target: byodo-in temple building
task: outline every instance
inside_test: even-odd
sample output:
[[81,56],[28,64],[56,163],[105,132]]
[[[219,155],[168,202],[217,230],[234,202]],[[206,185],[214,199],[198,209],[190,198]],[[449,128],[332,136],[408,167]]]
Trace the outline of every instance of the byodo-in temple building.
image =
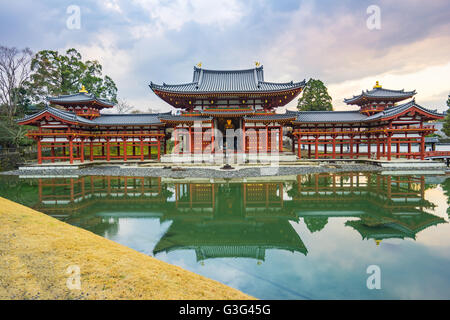
[[[359,110],[347,111],[289,111],[277,114],[277,109],[297,98],[305,86],[305,81],[281,83],[265,81],[263,66],[258,66],[252,69],[224,71],[209,70],[195,66],[192,81],[182,84],[149,84],[152,91],[173,108],[174,112],[148,114],[114,114],[100,113],[104,109],[112,108],[113,104],[88,93],[84,88],[79,93],[47,98],[50,105],[41,111],[19,120],[18,124],[33,126],[37,128],[28,132],[28,136],[37,141],[39,165],[45,161],[63,161],[74,162],[119,160],[124,161],[160,161],[169,151],[172,158],[200,155],[217,155],[230,153],[244,155],[288,155],[294,158],[334,159],[339,158],[365,158],[390,160],[394,158],[425,159],[425,137],[435,131],[434,127],[428,122],[444,118],[442,114],[425,108],[414,102],[415,91],[395,90],[386,89],[377,83],[374,87],[344,101],[349,105],[359,106]],[[291,139],[290,148],[286,149],[283,144],[283,137]],[[173,148],[168,150],[167,143],[169,139],[174,140]]]

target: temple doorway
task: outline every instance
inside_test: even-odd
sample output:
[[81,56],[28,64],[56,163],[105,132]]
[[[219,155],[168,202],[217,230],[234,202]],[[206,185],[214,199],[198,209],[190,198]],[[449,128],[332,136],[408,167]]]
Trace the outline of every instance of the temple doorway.
[[[222,133],[222,139],[218,139],[218,148],[219,152],[237,152],[241,146],[240,147],[239,141],[239,137],[241,125],[241,119],[236,117],[234,118],[217,118],[217,129]],[[229,135],[231,134],[231,136],[226,136]]]

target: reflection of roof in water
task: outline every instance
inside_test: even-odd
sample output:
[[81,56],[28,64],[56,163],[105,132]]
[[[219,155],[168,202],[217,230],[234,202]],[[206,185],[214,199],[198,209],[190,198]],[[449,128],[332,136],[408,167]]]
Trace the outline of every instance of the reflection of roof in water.
[[373,215],[367,216],[363,216],[361,220],[351,221],[347,221],[345,225],[350,226],[359,232],[364,239],[372,238],[376,239],[393,238],[402,238],[406,237],[415,239],[417,233],[429,227],[442,223],[446,223],[445,219],[425,212],[418,213],[420,214],[396,215],[391,215],[377,216]]
[[280,249],[307,254],[307,249],[297,233],[292,227],[287,220],[277,220],[250,222],[243,220],[239,223],[221,224],[211,224],[207,222],[197,222],[195,223],[174,221],[167,232],[160,240],[153,250],[154,254],[161,252],[169,252],[184,249],[192,249],[196,250],[198,260],[219,257],[243,257],[259,259],[264,256],[265,249]]

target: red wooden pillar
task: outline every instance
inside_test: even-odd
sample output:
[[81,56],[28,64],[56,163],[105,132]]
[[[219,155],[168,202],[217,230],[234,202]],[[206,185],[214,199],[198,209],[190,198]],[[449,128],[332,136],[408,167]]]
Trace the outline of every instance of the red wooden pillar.
[[108,137],[106,140],[106,159],[108,163],[110,160],[110,141]]
[[369,134],[367,137],[367,155],[370,160],[371,157],[371,138]]
[[318,140],[319,136],[317,134],[315,137],[315,159],[318,159],[319,158],[318,153]]
[[283,128],[280,124],[279,131],[279,152],[282,152],[283,150]]
[[390,161],[391,159],[391,133],[388,133],[387,140],[387,160]]
[[308,159],[312,158],[311,157],[311,144],[309,140],[309,136],[307,137],[308,141]]
[[163,150],[164,154],[167,154],[167,142],[165,130],[164,131],[164,147],[163,145],[164,151]]
[[353,159],[353,134],[350,134],[350,141],[349,145],[350,153],[350,159]]
[[[301,159],[301,135],[299,134],[295,137],[297,137],[297,148],[298,158]],[[293,140],[293,145],[295,148],[295,140]]]
[[84,161],[84,139],[82,137],[80,144],[79,143],[80,156],[80,160],[82,164]]
[[[215,133],[214,120],[211,120],[211,153],[215,152]],[[243,122],[244,128],[244,153],[246,149],[245,142],[246,141],[245,134],[245,122]]]
[[343,157],[343,135],[341,138],[340,144],[340,148],[341,160]]
[[174,142],[173,153],[177,154],[179,153],[178,136],[177,129],[175,126],[173,133],[174,138]]
[[299,148],[299,142],[300,142],[297,135],[292,135],[292,143],[291,152],[294,153],[295,153],[295,146],[296,140]]
[[126,161],[127,161],[127,142],[126,138],[123,138],[123,150],[124,148],[123,155],[123,160]]
[[70,137],[69,140],[69,161],[71,165],[73,162],[73,144],[72,137]]
[[140,160],[143,161],[144,161],[144,148],[143,139],[141,136],[140,141]]
[[159,137],[158,136],[157,145],[158,143],[157,150],[157,157],[158,161],[160,161],[161,149],[160,151],[161,147],[161,142]]
[[425,134],[423,133],[421,133],[420,151],[420,159],[423,160],[424,160],[425,148]]
[[37,152],[38,160],[38,164],[42,164],[42,152],[41,139],[39,136],[37,139]]
[[356,158],[359,158],[359,147],[361,140],[362,139],[358,139],[356,143]]
[[379,134],[376,138],[377,148],[376,159],[379,160],[380,158],[380,143]]
[[242,121],[242,145],[241,150],[244,154],[246,150],[245,145],[246,138],[245,137],[245,122],[243,118]]
[[396,149],[397,153],[396,158],[399,158],[400,156],[400,144],[398,141]]
[[336,159],[336,135],[333,135],[332,150],[332,159]]
[[265,135],[266,143],[266,153],[270,152],[269,151],[269,129],[267,124],[266,126],[266,130],[264,131],[266,131]]
[[189,126],[189,150],[191,154],[194,152],[194,142],[192,130],[192,126]]

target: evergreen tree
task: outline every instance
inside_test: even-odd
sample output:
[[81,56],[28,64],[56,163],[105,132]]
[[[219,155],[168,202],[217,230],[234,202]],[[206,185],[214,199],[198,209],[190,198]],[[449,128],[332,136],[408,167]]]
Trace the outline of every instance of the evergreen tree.
[[113,80],[108,76],[102,76],[102,66],[97,60],[89,61],[91,60],[83,61],[81,54],[74,48],[67,50],[65,54],[60,54],[56,51],[48,50],[39,51],[34,57],[31,62],[31,72],[30,81],[26,83],[25,87],[34,104],[44,104],[47,96],[54,96],[66,94],[72,94],[78,92],[83,84],[89,93],[93,94],[97,97],[106,99],[117,104],[117,88]]
[[298,99],[298,103],[297,108],[301,111],[332,111],[332,99],[328,92],[327,88],[321,80],[310,79],[307,83],[303,91],[302,96]]
[[446,134],[444,135],[446,135],[450,137],[450,102],[450,96],[449,94],[447,101],[447,105],[449,109],[447,110],[447,114],[444,120],[443,129],[442,131]]

